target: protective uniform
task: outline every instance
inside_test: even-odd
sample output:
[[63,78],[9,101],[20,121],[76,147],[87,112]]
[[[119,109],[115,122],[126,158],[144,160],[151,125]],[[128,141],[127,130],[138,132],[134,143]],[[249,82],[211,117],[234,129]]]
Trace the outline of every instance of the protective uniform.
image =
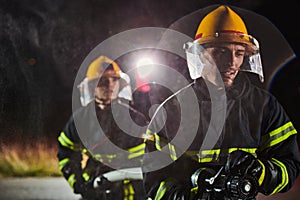
[[[80,84],[79,88],[81,92],[81,100],[83,107],[79,108],[70,118],[58,138],[59,143],[58,156],[60,169],[68,182],[75,192],[81,194],[84,199],[144,199],[144,192],[141,180],[130,180],[128,179],[112,182],[103,177],[95,189],[94,184],[94,179],[108,172],[113,172],[118,165],[118,169],[126,168],[134,166],[139,168],[141,164],[141,157],[144,152],[144,144],[141,137],[145,130],[141,127],[146,126],[147,122],[143,115],[132,107],[129,100],[119,96],[109,105],[104,109],[100,109],[89,92],[94,91],[95,85],[92,81],[102,76],[113,77],[122,77],[120,69],[115,62],[111,61],[107,57],[101,56],[91,64],[87,72],[86,79]],[[128,120],[121,116],[123,112],[129,112],[133,121],[142,128],[136,128],[127,127],[126,132],[122,129],[116,121],[116,119],[120,119],[129,124]],[[117,151],[111,150],[112,145],[121,148]],[[132,131],[136,137],[128,135],[127,131]],[[122,150],[129,152],[123,156]],[[105,61],[109,66],[102,65]],[[84,158],[88,159],[84,165]],[[96,124],[94,117],[96,113]],[[112,112],[112,109],[119,112]],[[107,66],[107,70],[102,69]],[[124,89],[125,85],[119,89]],[[127,166],[126,163],[131,164]]]
[[[288,191],[292,186],[300,171],[300,161],[296,137],[297,132],[283,108],[278,102],[275,97],[266,91],[252,84],[245,71],[249,71],[262,75],[249,67],[249,59],[245,58],[244,65],[248,65],[248,70],[242,67],[232,86],[225,89],[225,94],[211,96],[209,88],[219,89],[215,83],[205,79],[206,65],[202,60],[196,60],[195,55],[187,55],[190,74],[195,81],[188,86],[180,90],[162,104],[151,121],[148,127],[143,169],[145,190],[149,199],[256,199],[248,193],[260,192],[266,195]],[[187,53],[196,53],[201,59],[201,50],[199,46],[220,42],[237,42],[245,45],[247,50],[246,57],[257,56],[259,48],[257,42],[247,35],[247,30],[243,22],[237,14],[227,6],[220,6],[205,17],[199,25],[194,42],[188,45]],[[191,89],[195,92],[200,113],[192,113],[184,116],[182,110],[184,102],[180,100],[189,95]],[[212,109],[217,102],[225,102],[224,124],[220,126],[220,118],[213,116]],[[243,189],[237,189],[244,179],[251,177]],[[199,122],[194,136],[192,125]],[[256,60],[255,65],[262,69],[260,60]],[[217,114],[222,113],[223,108],[216,107]],[[184,150],[184,143],[188,144]],[[161,162],[170,164],[162,165]]]

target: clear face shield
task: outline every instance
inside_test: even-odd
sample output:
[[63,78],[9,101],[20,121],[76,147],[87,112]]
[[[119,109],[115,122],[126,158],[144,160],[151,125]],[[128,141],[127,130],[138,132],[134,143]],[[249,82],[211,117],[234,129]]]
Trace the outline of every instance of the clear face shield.
[[[79,89],[80,95],[80,101],[82,106],[86,106],[95,99],[95,89],[100,78],[90,81],[86,78],[76,87]],[[130,78],[127,74],[123,73],[121,73],[120,76],[120,85],[117,97],[126,99],[130,101],[132,101],[132,91],[130,85]]]
[[[185,43],[183,47],[186,53],[188,67],[191,78],[195,80],[196,79],[201,77],[206,78],[212,82],[216,82],[211,78],[214,73],[217,73],[216,69],[216,65],[211,57],[207,51],[205,50],[204,45],[199,44],[197,40],[193,42],[189,42]],[[239,71],[251,72],[257,74],[259,77],[261,82],[263,82],[264,78],[262,65],[261,58],[259,51],[259,45],[257,40],[251,36],[247,35],[246,38],[251,38],[251,42],[255,48],[255,50],[253,53],[249,53],[245,56],[243,64],[241,66]],[[224,34],[219,36],[220,40],[224,39],[224,42],[230,42],[225,40],[228,38],[241,37],[241,35],[232,37],[232,35],[228,34]],[[214,35],[210,37],[215,37]]]

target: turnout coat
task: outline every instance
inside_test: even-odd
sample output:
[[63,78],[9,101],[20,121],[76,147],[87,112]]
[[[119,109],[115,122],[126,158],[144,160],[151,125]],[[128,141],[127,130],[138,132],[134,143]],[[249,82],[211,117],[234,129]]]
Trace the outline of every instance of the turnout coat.
[[[171,199],[172,193],[176,188],[189,193],[192,189],[191,176],[198,169],[202,167],[213,168],[216,172],[224,165],[229,154],[234,151],[241,150],[253,154],[263,165],[263,175],[259,178],[260,192],[268,195],[289,190],[298,176],[300,167],[297,140],[297,132],[286,113],[275,97],[263,89],[252,84],[246,75],[240,72],[233,86],[227,89],[224,94],[214,96],[208,89],[208,85],[201,78],[196,80],[192,84],[164,102],[150,123],[147,130],[146,151],[144,158],[144,184],[147,195],[153,199]],[[185,100],[192,88],[195,94],[199,110],[195,109],[194,105],[188,105],[193,108],[184,106]],[[272,165],[279,172],[274,175]],[[183,109],[189,109],[188,113],[184,113]]]

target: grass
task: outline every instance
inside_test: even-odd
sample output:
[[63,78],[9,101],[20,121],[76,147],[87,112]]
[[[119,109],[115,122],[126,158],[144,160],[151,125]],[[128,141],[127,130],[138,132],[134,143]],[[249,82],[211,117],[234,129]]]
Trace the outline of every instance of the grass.
[[49,140],[45,139],[26,139],[29,141],[24,141],[22,137],[18,137],[13,140],[0,141],[0,177],[25,176],[36,176],[40,177],[45,176],[62,176],[58,166],[57,151],[57,145],[56,141],[49,142]]

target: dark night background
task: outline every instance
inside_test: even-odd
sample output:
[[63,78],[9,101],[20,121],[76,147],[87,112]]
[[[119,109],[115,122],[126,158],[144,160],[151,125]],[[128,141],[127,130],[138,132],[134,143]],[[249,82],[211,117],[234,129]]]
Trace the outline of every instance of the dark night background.
[[[26,137],[35,137],[43,135],[55,139],[72,112],[72,94],[73,84],[78,70],[83,60],[92,49],[107,38],[125,30],[146,26],[167,27],[180,18],[207,5],[218,3],[225,3],[249,9],[266,17],[277,26],[294,50],[297,56],[300,51],[299,28],[297,28],[298,13],[294,11],[297,1],[238,0],[234,1],[192,0],[132,0],[128,1],[116,0],[10,0],[1,0],[0,7],[0,64],[0,130],[2,136],[15,136],[26,135]],[[297,130],[300,131],[300,122],[299,118],[300,108],[300,72],[299,59],[297,58],[288,63],[285,67],[278,71],[268,88],[278,99],[284,107],[291,118]]]

